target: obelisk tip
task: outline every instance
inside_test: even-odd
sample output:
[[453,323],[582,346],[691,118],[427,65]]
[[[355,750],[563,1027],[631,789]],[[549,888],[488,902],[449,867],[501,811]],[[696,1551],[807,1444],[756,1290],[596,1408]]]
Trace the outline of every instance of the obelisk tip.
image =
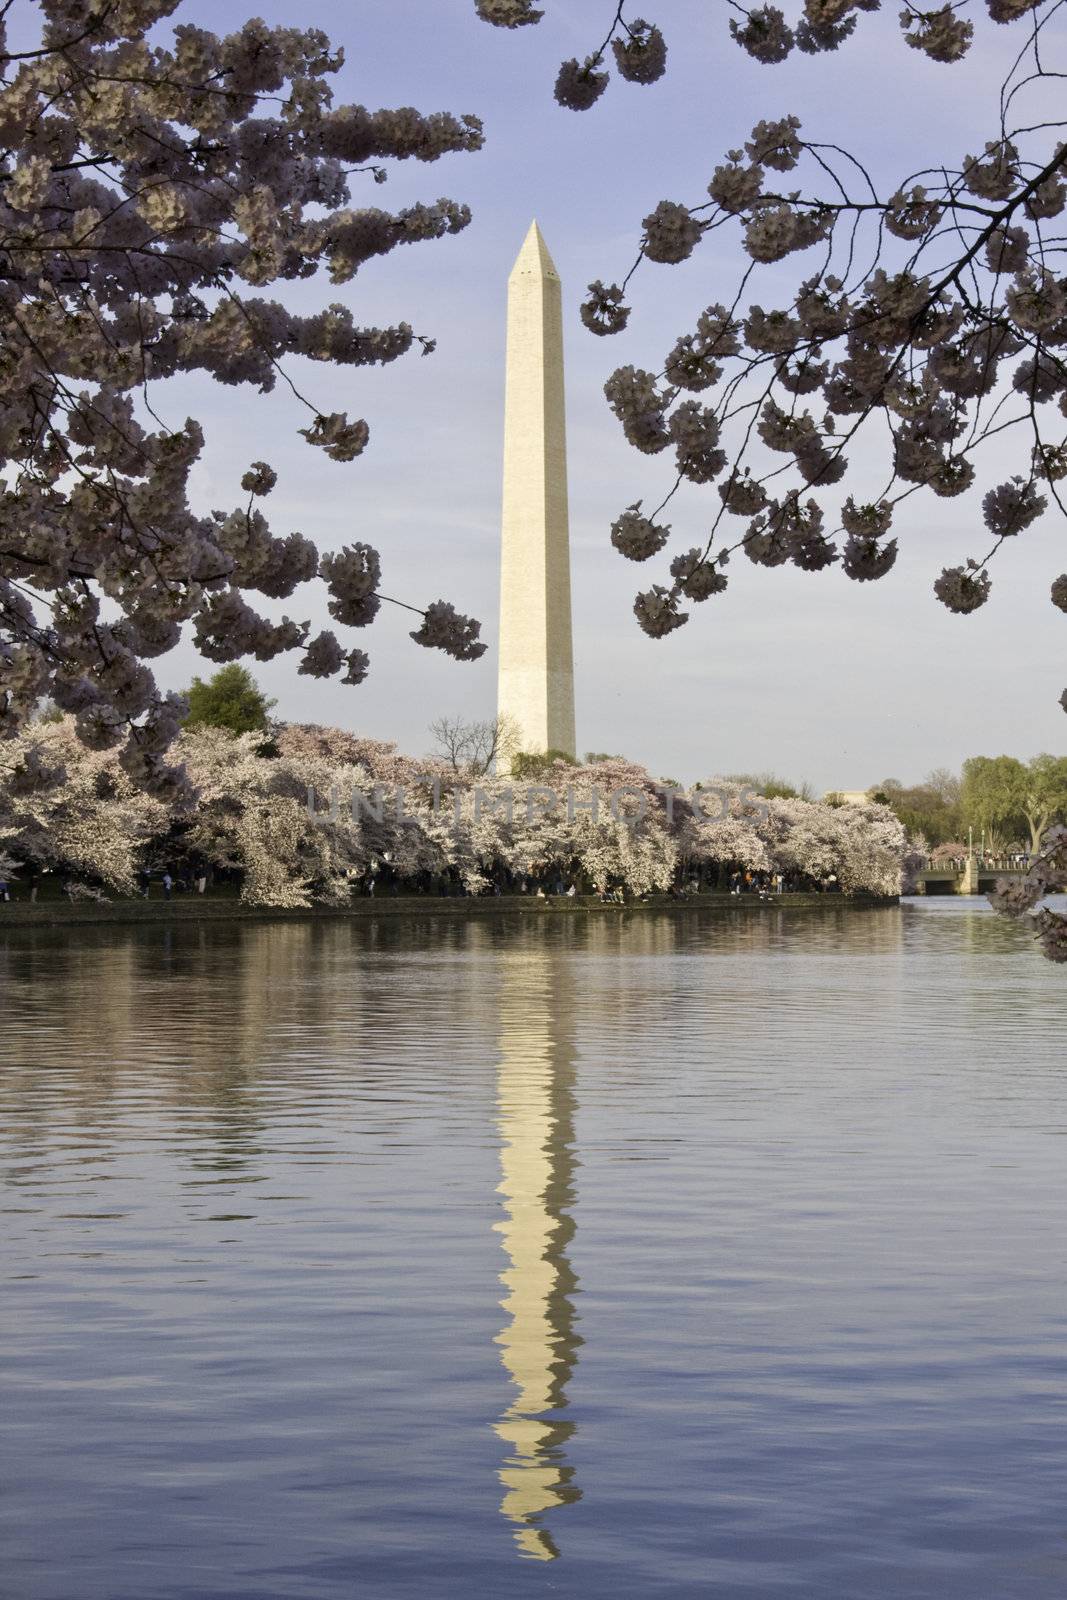
[[542,277],[558,279],[558,273],[535,218],[531,223],[525,239],[512,269],[512,276],[532,274]]

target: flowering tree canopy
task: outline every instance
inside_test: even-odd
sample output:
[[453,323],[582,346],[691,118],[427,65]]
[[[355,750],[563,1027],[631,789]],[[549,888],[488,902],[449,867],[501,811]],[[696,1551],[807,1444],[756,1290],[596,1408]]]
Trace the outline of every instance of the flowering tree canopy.
[[385,868],[396,885],[443,879],[476,895],[496,885],[581,884],[600,893],[619,888],[640,896],[699,878],[719,882],[730,869],[788,873],[797,885],[815,885],[832,877],[844,893],[897,894],[905,851],[905,830],[888,809],[878,805],[839,807],[792,798],[755,802],[747,788],[724,779],[689,795],[653,780],[645,768],[617,757],[594,763],[555,762],[528,783],[490,777],[433,757],[415,761],[388,745],[333,728],[286,726],[267,747],[259,733],[203,726],[182,729],[175,750],[198,789],[199,803],[191,814],[136,785],[125,771],[120,750],[90,750],[78,737],[73,716],[29,726],[8,744],[13,763],[0,770],[0,854],[88,879],[121,893],[131,892],[138,870],[186,863],[237,875],[246,903],[287,907],[347,903],[355,883],[368,883]]
[[[709,173],[706,198],[662,200],[644,219],[638,259],[621,282],[591,284],[581,319],[598,336],[621,333],[631,315],[625,293],[638,263],[679,264],[718,229],[736,230],[747,264],[731,302],[710,304],[673,345],[658,372],[622,365],[606,383],[607,398],[631,445],[648,455],[671,454],[673,472],[654,512],[639,503],[622,510],[611,530],[611,541],[626,558],[644,562],[666,548],[671,530],[659,515],[681,482],[715,485],[710,525],[634,603],[639,625],[657,638],[687,622],[686,602],[700,603],[726,589],[728,556],[739,549],[756,565],[817,571],[835,564],[860,583],[884,577],[897,559],[896,530],[916,521],[898,509],[916,493],[981,496],[979,544],[935,581],[936,597],[954,613],[971,613],[990,596],[989,561],[1054,503],[1064,512],[1061,484],[1067,476],[1067,287],[1061,219],[1067,202],[1067,128],[1050,24],[1061,8],[1038,0],[987,0],[988,25],[1015,24],[1003,35],[1008,69],[984,151],[955,153],[880,190],[862,162],[835,143],[833,129],[806,132],[792,114],[761,121]],[[839,48],[880,0],[807,0],[791,20],[776,6],[731,5],[730,31],[737,45],[763,64]],[[555,97],[568,110],[587,110],[608,87],[610,60],[622,78],[649,85],[667,69],[667,46],[659,27],[613,4],[607,38],[560,68]],[[908,5],[900,14],[905,43],[939,63],[955,63],[968,51],[976,29],[964,2],[924,11]],[[881,481],[848,490],[849,453],[860,430],[880,434],[885,466]],[[483,20],[508,29],[539,22],[546,11],[529,0],[474,0]],[[769,307],[757,298],[758,268],[803,256],[794,292]],[[981,480],[984,446],[1007,435],[1018,442],[1014,474],[1001,481]],[[1067,572],[1050,583],[1052,604],[1067,611]]]
[[[184,777],[163,758],[178,732],[180,703],[159,693],[147,662],[172,648],[187,623],[201,653],[214,662],[299,652],[299,672],[358,684],[368,672],[365,652],[296,620],[269,621],[247,595],[284,599],[311,578],[325,582],[331,615],[345,628],[366,627],[382,603],[379,554],[363,543],[323,556],[301,531],[274,532],[260,506],[277,478],[268,462],[250,463],[237,505],[203,515],[190,508],[186,483],[204,440],[195,420],[168,426],[152,407],[152,382],[180,372],[206,372],[222,384],[273,388],[289,354],[353,368],[393,361],[416,346],[433,347],[407,326],[361,328],[342,304],[297,316],[263,290],[325,271],[332,284],[345,284],[369,261],[405,244],[439,238],[467,226],[469,210],[446,198],[398,211],[351,204],[352,179],[383,181],[388,160],[429,161],[481,147],[481,125],[475,117],[333,105],[328,81],[343,59],[320,31],[269,27],[255,19],[225,37],[179,22],[167,44],[150,31],[179,9],[179,0],[23,0],[0,11],[0,464],[0,738],[17,734],[42,695],[76,717],[78,737],[95,750],[119,749],[122,768],[135,782],[164,797],[180,793]],[[438,600],[423,609],[413,638],[462,660],[482,654],[477,624]],[[351,461],[367,446],[368,423],[308,403],[307,444],[339,462]],[[32,48],[8,49],[7,21],[37,19]]]

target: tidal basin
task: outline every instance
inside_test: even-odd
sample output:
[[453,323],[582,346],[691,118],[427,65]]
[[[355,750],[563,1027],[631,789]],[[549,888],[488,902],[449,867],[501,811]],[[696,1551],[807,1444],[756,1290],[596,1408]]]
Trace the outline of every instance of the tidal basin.
[[859,909],[621,912],[617,916],[153,925],[0,929],[4,1496],[5,1593],[20,1600],[443,1600],[508,1596],[1051,1600],[1067,1592],[1067,1288],[1067,988],[1020,928],[963,899]]

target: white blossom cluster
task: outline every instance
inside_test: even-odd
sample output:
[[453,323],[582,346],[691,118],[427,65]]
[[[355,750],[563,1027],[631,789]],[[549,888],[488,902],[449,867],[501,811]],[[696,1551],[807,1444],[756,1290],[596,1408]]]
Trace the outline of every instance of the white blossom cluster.
[[[205,515],[191,507],[187,484],[204,442],[197,422],[167,425],[150,398],[154,382],[182,372],[206,372],[222,384],[273,389],[289,355],[348,368],[392,362],[420,343],[409,324],[363,329],[342,304],[300,315],[260,291],[325,272],[337,284],[400,245],[441,238],[467,226],[469,210],[447,198],[390,211],[351,203],[355,174],[383,181],[389,159],[427,162],[482,146],[477,118],[333,104],[328,80],[343,60],[322,32],[252,22],[221,36],[179,19],[165,43],[157,25],[180,9],[179,0],[26,0],[40,21],[40,47],[9,55],[0,18],[0,582],[0,740],[16,736],[42,695],[76,717],[78,733],[94,750],[123,746],[124,772],[156,793],[183,786],[180,770],[164,763],[179,720],[144,663],[174,647],[185,625],[213,661],[302,650],[300,671],[358,684],[367,673],[367,656],[324,633],[309,642],[306,623],[266,619],[246,597],[287,598],[322,571],[337,621],[365,627],[379,606],[377,555],[363,546],[323,558],[302,532],[274,533],[258,505],[277,482],[271,464],[256,460],[240,480],[247,506]],[[369,442],[367,421],[313,407],[304,438],[338,463],[353,460]],[[463,660],[477,655],[478,624],[437,602],[414,637]]]

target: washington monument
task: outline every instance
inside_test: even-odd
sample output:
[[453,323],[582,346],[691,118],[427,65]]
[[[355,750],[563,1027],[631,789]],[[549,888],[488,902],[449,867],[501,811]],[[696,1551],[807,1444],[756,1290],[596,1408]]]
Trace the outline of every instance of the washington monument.
[[515,727],[519,751],[576,753],[574,707],[561,298],[560,279],[535,221],[529,230],[509,277],[508,298],[499,647],[498,713]]

